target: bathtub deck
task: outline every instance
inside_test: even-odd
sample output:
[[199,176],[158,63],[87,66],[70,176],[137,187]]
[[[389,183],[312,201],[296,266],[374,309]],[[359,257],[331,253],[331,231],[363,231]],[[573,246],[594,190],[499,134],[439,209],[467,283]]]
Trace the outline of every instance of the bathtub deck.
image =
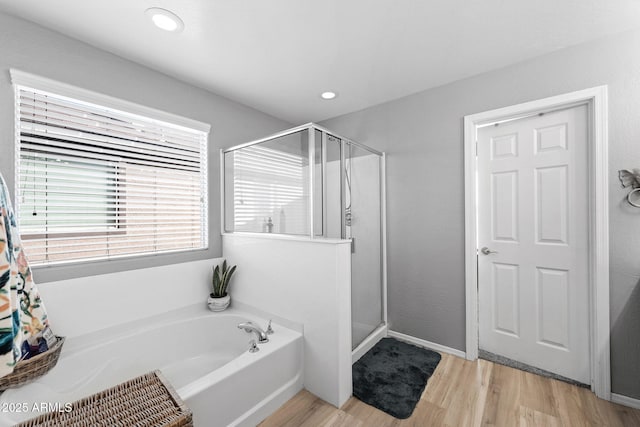
[[289,401],[262,423],[259,427],[316,427],[320,426],[343,427],[375,426],[380,427],[436,426],[440,425],[457,426],[478,426],[482,425],[511,426],[515,425],[526,426],[596,425],[617,426],[640,426],[640,411],[599,399],[589,390],[482,360],[471,362],[455,356],[444,354],[442,360],[431,378],[412,416],[405,420],[398,420],[377,409],[363,403],[353,397],[339,410],[304,390]]

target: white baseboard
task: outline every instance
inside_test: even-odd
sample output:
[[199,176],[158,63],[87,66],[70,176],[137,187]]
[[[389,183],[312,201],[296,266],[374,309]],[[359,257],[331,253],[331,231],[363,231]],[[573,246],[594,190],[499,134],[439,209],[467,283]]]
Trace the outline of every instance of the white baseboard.
[[447,353],[458,357],[465,358],[466,356],[465,352],[459,350],[435,343],[404,334],[394,331],[388,331],[388,336],[391,337],[414,344],[418,346],[430,349],[435,351]]
[[614,393],[611,393],[611,402],[612,402],[633,408],[638,409],[640,409],[640,399],[637,399],[622,395]]
[[367,352],[377,343],[383,338],[387,336],[388,332],[388,328],[386,324],[385,324],[377,328],[374,332],[373,332],[359,345],[352,351],[352,364],[356,363],[363,355]]

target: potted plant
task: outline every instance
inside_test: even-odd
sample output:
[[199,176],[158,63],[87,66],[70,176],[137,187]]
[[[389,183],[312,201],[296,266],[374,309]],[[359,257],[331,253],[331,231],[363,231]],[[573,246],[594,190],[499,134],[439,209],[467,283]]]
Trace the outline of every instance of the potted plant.
[[222,266],[218,265],[213,269],[212,286],[212,291],[208,299],[208,306],[211,311],[223,311],[230,305],[230,296],[227,291],[230,280],[235,271],[237,266],[229,267],[224,259]]

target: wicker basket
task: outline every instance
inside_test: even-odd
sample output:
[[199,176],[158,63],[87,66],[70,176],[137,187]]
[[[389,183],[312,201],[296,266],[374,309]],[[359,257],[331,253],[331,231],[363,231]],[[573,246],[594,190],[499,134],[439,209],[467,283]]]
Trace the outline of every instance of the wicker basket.
[[154,371],[72,403],[67,412],[50,412],[28,420],[15,427],[101,427],[127,426],[146,427],[193,427],[192,414],[190,410],[179,397],[173,388],[159,371]]
[[63,337],[57,337],[57,342],[48,350],[29,359],[17,362],[12,373],[0,378],[0,392],[10,388],[14,388],[25,384],[31,382],[45,374],[57,364],[65,338]]

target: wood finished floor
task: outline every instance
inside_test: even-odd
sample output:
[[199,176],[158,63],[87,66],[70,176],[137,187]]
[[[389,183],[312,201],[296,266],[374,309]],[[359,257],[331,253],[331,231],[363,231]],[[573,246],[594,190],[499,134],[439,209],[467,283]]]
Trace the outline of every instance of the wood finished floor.
[[444,353],[442,359],[431,378],[412,416],[405,420],[398,420],[377,409],[365,404],[353,397],[339,410],[304,390],[299,393],[263,422],[259,427],[345,427],[472,426],[640,426],[640,411],[599,399],[589,390],[482,360],[472,362]]

